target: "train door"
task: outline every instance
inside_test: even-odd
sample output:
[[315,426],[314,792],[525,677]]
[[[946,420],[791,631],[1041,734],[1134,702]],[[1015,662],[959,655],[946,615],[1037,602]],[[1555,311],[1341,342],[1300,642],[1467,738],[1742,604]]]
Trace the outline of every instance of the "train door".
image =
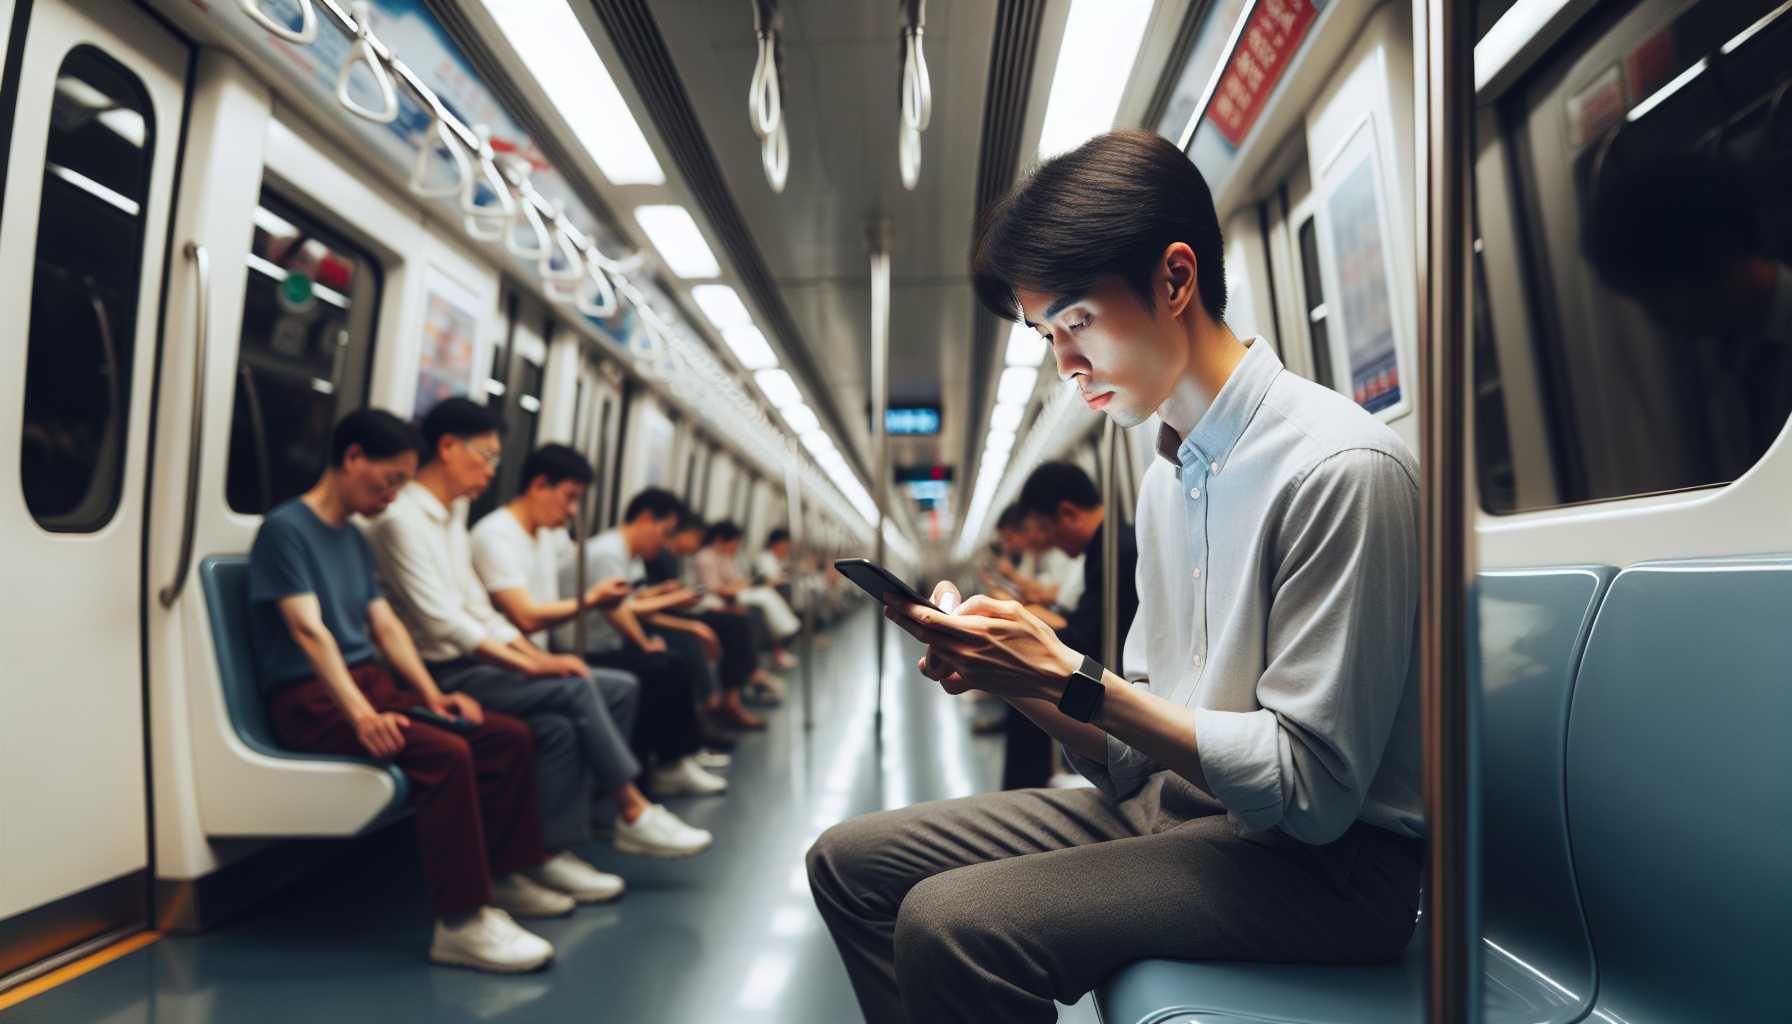
[[146,926],[149,910],[150,831],[148,822],[143,631],[152,586],[144,570],[151,415],[158,358],[158,314],[165,281],[171,302],[192,302],[194,257],[167,249],[190,50],[157,22],[128,4],[42,0],[30,6],[17,68],[9,68],[4,206],[0,219],[0,263],[16,269],[0,280],[0,347],[8,364],[0,379],[0,532],[5,538],[6,586],[0,594],[0,648],[8,661],[0,691],[0,976],[68,954],[114,933]]

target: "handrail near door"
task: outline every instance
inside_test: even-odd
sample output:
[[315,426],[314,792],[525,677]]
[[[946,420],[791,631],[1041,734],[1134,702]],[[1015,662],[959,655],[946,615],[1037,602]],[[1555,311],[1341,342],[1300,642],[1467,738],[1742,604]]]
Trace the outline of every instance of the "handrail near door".
[[1432,1024],[1461,1024],[1479,1019],[1477,893],[1474,840],[1472,699],[1467,684],[1466,624],[1468,572],[1466,541],[1464,370],[1470,327],[1468,288],[1472,228],[1468,179],[1474,91],[1471,8],[1451,0],[1415,0],[1414,25],[1424,31],[1415,49],[1416,83],[1423,93],[1415,171],[1425,200],[1418,204],[1419,295],[1421,556],[1420,666],[1424,791],[1428,828],[1426,912],[1429,941],[1426,1020]]
[[183,589],[190,571],[193,552],[203,435],[209,330],[208,313],[210,277],[209,256],[204,246],[194,241],[188,241],[182,252],[195,266],[195,345],[186,494],[179,556],[173,581],[159,591],[159,600],[164,607],[171,607]]

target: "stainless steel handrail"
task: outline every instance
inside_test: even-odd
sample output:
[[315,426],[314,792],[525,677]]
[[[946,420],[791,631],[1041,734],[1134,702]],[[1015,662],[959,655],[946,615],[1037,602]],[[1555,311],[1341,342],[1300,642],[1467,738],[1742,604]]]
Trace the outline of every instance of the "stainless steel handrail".
[[1472,819],[1472,695],[1468,689],[1466,627],[1468,579],[1464,373],[1470,333],[1469,273],[1472,232],[1469,179],[1474,93],[1471,13],[1467,6],[1447,0],[1415,0],[1414,25],[1423,34],[1415,47],[1416,81],[1422,89],[1416,175],[1426,200],[1418,204],[1421,460],[1421,597],[1419,642],[1424,793],[1428,827],[1426,914],[1429,937],[1426,1020],[1435,1024],[1461,1024],[1479,1019],[1477,953],[1479,944]]
[[181,544],[174,580],[159,591],[159,600],[164,607],[171,607],[183,589],[188,577],[193,553],[202,453],[209,331],[208,306],[209,302],[210,270],[209,256],[204,246],[195,241],[187,241],[182,252],[195,266],[195,345],[186,492]]
[[1125,435],[1112,418],[1106,418],[1104,428],[1101,490],[1104,504],[1104,516],[1102,526],[1102,665],[1110,670],[1117,671],[1120,642],[1118,622],[1118,590],[1119,586],[1118,543],[1122,517],[1115,513],[1121,504],[1118,486],[1118,454]]

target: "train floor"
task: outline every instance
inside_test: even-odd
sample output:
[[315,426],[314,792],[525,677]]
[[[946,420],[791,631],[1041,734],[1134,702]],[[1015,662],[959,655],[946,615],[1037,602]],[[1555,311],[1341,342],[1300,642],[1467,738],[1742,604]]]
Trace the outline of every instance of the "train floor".
[[[875,738],[874,615],[868,607],[840,624],[813,657],[813,731],[803,730],[799,672],[788,673],[792,693],[786,706],[769,712],[770,729],[741,740],[726,796],[668,801],[681,816],[716,833],[715,847],[692,860],[666,861],[620,855],[602,841],[580,852],[598,866],[625,876],[629,890],[617,904],[580,909],[567,918],[529,924],[557,946],[557,962],[539,974],[505,977],[430,966],[425,957],[431,926],[422,887],[417,878],[417,851],[404,824],[353,845],[326,869],[283,891],[241,920],[195,937],[169,936],[1,1012],[0,1023],[195,1024],[546,1022],[841,1024],[859,1019],[849,984],[809,895],[801,856],[816,834],[835,821],[869,811],[993,789],[999,777],[1001,739],[972,738],[969,701],[945,697],[914,668],[918,647],[892,629],[888,652],[881,745]],[[1063,1011],[1063,1022],[1095,1022],[1088,999]]]

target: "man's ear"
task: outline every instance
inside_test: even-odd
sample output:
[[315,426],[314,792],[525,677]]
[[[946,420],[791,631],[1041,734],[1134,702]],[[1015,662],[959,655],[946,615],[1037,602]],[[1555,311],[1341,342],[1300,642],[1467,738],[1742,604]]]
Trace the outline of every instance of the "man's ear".
[[1066,500],[1061,500],[1056,508],[1055,517],[1056,522],[1060,524],[1074,520],[1080,510],[1073,502]]
[[1156,286],[1161,290],[1159,295],[1166,303],[1168,313],[1173,317],[1179,316],[1198,300],[1197,270],[1198,260],[1191,248],[1184,242],[1174,242],[1169,245],[1164,252]]

